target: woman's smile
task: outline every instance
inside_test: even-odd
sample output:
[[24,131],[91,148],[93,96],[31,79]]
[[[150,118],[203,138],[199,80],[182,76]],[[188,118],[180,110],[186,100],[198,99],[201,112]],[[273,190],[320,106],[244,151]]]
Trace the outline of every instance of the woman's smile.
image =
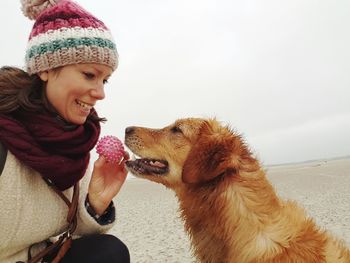
[[94,106],[83,102],[79,100],[75,100],[76,105],[78,105],[79,109],[83,112],[89,114],[90,112],[93,107]]

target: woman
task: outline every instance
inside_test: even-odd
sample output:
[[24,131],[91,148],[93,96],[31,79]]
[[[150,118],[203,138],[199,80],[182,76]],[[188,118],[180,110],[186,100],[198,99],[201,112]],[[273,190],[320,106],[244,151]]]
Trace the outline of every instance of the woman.
[[100,122],[105,119],[99,117],[94,109],[95,104],[105,98],[104,85],[117,66],[117,53],[113,39],[105,24],[86,11],[77,4],[67,0],[22,0],[24,15],[36,20],[30,35],[25,59],[26,71],[12,67],[4,67],[0,69],[0,202],[1,206],[0,221],[0,262],[130,262],[128,248],[116,237],[103,233],[111,228],[115,220],[115,210],[112,199],[116,196],[123,184],[127,174],[123,163],[129,158],[126,152],[121,164],[109,163],[101,156],[94,164],[92,172],[88,169],[89,153],[94,147],[100,134]]

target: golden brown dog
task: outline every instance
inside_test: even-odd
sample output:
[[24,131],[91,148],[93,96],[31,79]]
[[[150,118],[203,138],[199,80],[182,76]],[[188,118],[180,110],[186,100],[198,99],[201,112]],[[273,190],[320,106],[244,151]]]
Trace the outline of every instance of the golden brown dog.
[[266,178],[264,171],[239,136],[227,127],[223,127],[214,119],[206,120],[193,118],[178,120],[173,124],[162,129],[151,129],[139,127],[130,127],[126,129],[125,142],[129,149],[141,158],[126,162],[129,171],[136,175],[162,184],[174,190],[179,200],[181,214],[185,223],[185,227],[191,239],[195,254],[201,262],[268,263],[350,263],[350,252],[342,243],[315,225],[314,221],[306,216],[304,211],[293,202],[280,200],[271,185]]

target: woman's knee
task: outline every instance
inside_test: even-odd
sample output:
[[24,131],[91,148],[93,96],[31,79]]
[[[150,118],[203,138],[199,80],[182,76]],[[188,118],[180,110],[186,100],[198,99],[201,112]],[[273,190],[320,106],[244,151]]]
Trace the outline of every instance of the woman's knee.
[[63,259],[62,263],[80,262],[91,263],[130,263],[130,256],[129,251],[126,245],[120,240],[116,237],[112,235],[106,234],[94,234],[92,235],[84,236],[78,239],[74,240],[71,247]]
[[103,236],[105,245],[103,251],[107,258],[111,260],[110,262],[126,263],[130,262],[130,256],[129,251],[127,247],[121,240],[114,236],[112,235],[106,234],[104,235]]

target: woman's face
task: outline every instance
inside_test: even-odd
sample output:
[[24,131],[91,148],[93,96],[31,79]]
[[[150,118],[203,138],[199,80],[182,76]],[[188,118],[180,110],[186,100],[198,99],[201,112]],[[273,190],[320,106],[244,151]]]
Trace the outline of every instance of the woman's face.
[[102,100],[105,96],[104,89],[104,85],[112,73],[112,69],[107,66],[99,64],[75,64],[73,65],[68,65],[56,70],[50,70],[39,73],[41,79],[46,82],[46,94],[49,101],[60,115],[63,118],[68,122],[79,125],[84,124],[91,110],[95,105],[98,100]]

